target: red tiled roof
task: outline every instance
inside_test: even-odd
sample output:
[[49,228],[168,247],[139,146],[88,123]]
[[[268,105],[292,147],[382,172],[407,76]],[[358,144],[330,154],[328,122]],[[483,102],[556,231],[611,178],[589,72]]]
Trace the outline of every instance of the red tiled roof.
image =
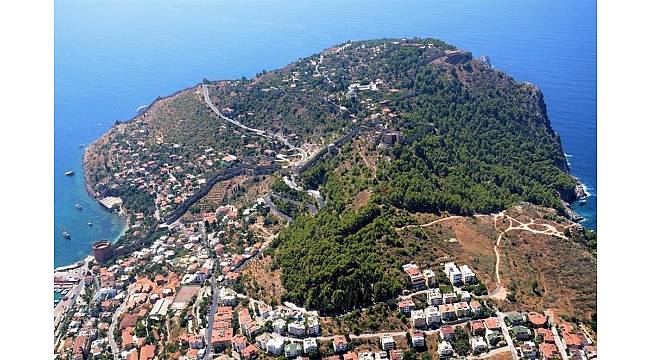
[[155,354],[155,346],[153,345],[146,345],[142,347],[140,351],[140,355],[139,359],[142,360],[152,360]]
[[489,318],[485,320],[486,327],[491,330],[497,329],[500,328],[500,323],[499,319],[495,318]]
[[531,312],[529,313],[528,314],[528,319],[533,325],[540,326],[544,325],[546,322],[546,316],[535,312]]
[[555,356],[559,355],[559,353],[557,347],[553,344],[547,343],[543,343],[539,345],[540,354],[541,353],[546,358],[551,358]]
[[358,356],[356,352],[348,352],[344,354],[343,355],[343,360],[358,360]]

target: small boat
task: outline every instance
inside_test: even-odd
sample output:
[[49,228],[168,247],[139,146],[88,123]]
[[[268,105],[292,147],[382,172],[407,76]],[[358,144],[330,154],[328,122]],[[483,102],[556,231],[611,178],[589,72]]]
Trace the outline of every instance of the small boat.
[[63,230],[62,235],[65,239],[70,239],[71,237],[70,233],[65,230]]
[[91,227],[93,226],[92,222],[88,222],[88,226],[92,226]]
[[66,172],[65,173],[66,176],[70,176],[74,175],[74,171],[72,170],[70,170]]
[[143,105],[143,106],[138,107],[136,111],[137,113],[141,113],[143,110],[147,108],[147,105]]
[[82,206],[81,205],[77,203],[75,206],[76,209],[81,210],[82,210]]
[[579,205],[581,206],[585,204],[586,204],[586,200],[584,199],[583,199],[579,201]]
[[80,144],[79,147],[79,148],[83,148],[85,145],[84,144]]

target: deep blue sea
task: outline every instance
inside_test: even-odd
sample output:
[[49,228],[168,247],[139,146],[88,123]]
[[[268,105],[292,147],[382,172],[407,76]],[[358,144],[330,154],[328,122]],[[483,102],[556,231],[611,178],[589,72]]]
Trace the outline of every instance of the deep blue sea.
[[[298,58],[310,55],[334,44],[352,40],[389,37],[436,37],[473,52],[474,56],[489,55],[493,65],[520,80],[538,84],[543,91],[552,125],[560,134],[573,174],[586,184],[591,195],[586,205],[574,207],[586,218],[584,225],[596,228],[596,1],[547,0],[451,1],[201,1],[172,0],[90,1],[60,0],[55,2],[55,226],[53,230],[55,245],[55,266],[65,265],[80,259],[89,253],[91,242],[101,238],[115,239],[123,228],[120,219],[104,210],[85,193],[81,171],[82,144],[88,144],[105,132],[115,121],[132,118],[138,107],[149,103],[157,97],[197,83],[204,79],[226,79],[253,76],[262,70],[281,67]],[[73,237],[66,241],[60,234],[65,228]],[[63,176],[66,170],[77,171],[74,177]],[[84,206],[82,211],[75,209],[76,202]]]

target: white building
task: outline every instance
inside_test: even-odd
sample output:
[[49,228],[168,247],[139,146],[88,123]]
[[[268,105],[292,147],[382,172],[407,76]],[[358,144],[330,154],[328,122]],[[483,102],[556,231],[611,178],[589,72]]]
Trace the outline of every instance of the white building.
[[467,284],[470,284],[475,282],[476,281],[476,277],[474,272],[466,265],[462,265],[460,269],[462,277],[462,281]]
[[442,295],[439,289],[435,288],[436,289],[431,289],[427,291],[427,303],[430,305],[439,305],[443,303],[443,300]]
[[411,313],[411,319],[413,327],[426,327],[426,320],[425,315],[423,310],[413,310]]
[[448,262],[450,263],[445,263],[444,266],[445,272],[449,279],[452,284],[457,284],[462,282],[462,274],[458,268],[453,262]]
[[305,353],[316,352],[318,349],[317,341],[316,338],[308,338],[303,341],[303,349]]
[[267,341],[266,346],[267,352],[274,355],[279,355],[283,354],[285,341],[284,337],[278,335],[274,335]]
[[425,337],[423,332],[421,331],[416,330],[415,332],[414,330],[411,336],[411,339],[413,347],[424,347],[425,345]]
[[455,302],[459,299],[457,299],[457,295],[454,293],[444,293],[442,296],[442,303],[446,304],[450,304]]
[[437,285],[437,281],[436,276],[434,271],[430,269],[425,269],[423,273],[424,275],[426,285],[431,288],[431,287],[435,287]]
[[424,311],[427,325],[439,324],[441,321],[442,314],[438,311],[437,307],[432,306],[428,306]]
[[473,337],[470,339],[470,343],[472,350],[473,354],[478,354],[487,350],[487,345],[485,341],[482,337]]
[[453,351],[454,351],[450,343],[446,341],[443,341],[439,344],[438,349],[438,353],[440,357],[447,357],[453,355]]
[[273,321],[272,325],[273,327],[273,331],[276,333],[280,334],[284,334],[286,330],[287,324],[285,320],[280,318]]
[[388,335],[389,334],[384,334],[381,338],[381,346],[382,350],[386,351],[391,350],[395,348],[395,342],[392,336]]
[[317,335],[321,332],[320,331],[319,321],[317,317],[310,317],[306,319],[306,331],[307,335]]
[[301,336],[305,335],[306,331],[304,323],[300,322],[292,322],[288,324],[287,328],[287,332],[291,335],[297,336]]

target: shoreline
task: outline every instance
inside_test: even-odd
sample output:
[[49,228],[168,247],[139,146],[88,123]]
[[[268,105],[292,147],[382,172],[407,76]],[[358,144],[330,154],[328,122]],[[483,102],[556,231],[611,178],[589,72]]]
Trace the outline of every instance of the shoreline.
[[[196,88],[202,84],[201,82],[177,91],[169,95],[165,96],[159,96],[146,106],[140,108],[133,117],[125,121],[116,121],[115,124],[100,136],[85,147],[81,160],[81,166],[84,183],[84,188],[87,195],[95,201],[99,203],[100,197],[98,193],[93,191],[90,184],[89,173],[87,167],[87,155],[101,139],[109,133],[120,124],[130,122],[140,117],[144,117],[149,110],[158,102],[170,98],[179,94]],[[115,213],[122,223],[121,229],[118,235],[111,239],[111,243],[114,244],[124,235],[129,228],[130,224],[130,214],[121,208],[120,211]],[[88,257],[92,257],[92,251],[90,248],[88,253],[78,260],[72,263],[54,268],[54,272],[57,272],[57,269],[74,268],[79,267],[76,265],[82,264],[87,261]]]

